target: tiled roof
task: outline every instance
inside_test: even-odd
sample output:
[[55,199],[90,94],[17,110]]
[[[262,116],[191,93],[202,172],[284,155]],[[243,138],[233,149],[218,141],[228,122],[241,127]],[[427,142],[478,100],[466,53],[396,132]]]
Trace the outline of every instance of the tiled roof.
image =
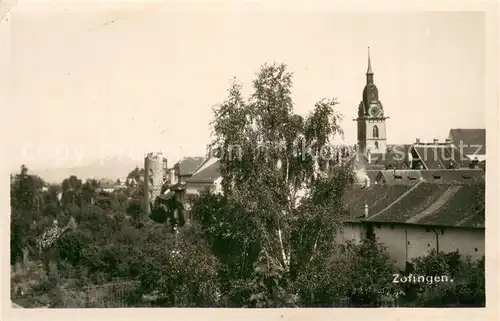
[[219,161],[215,161],[215,162],[203,169],[202,169],[185,181],[188,183],[198,183],[213,182],[219,178],[221,176],[219,170],[219,165],[220,165]]
[[482,170],[474,169],[459,169],[455,170],[383,170],[379,171],[374,181],[379,184],[413,184],[421,180],[439,184],[469,184],[480,178],[484,177],[484,173]]
[[484,173],[482,170],[472,169],[461,169],[457,170],[425,170],[421,171],[422,178],[427,181],[430,182],[445,184],[466,184],[470,183],[479,178],[484,177]]
[[[471,184],[437,184],[420,181],[414,184],[379,184],[364,188],[356,186],[346,192],[344,198],[345,205],[351,214],[349,220],[374,222],[397,223],[443,226],[466,227],[484,227],[483,214],[477,205],[477,193],[473,193],[477,187]],[[364,205],[368,204],[368,218],[364,218]]]
[[485,129],[450,129],[449,135],[449,139],[451,139],[452,143],[458,147],[462,141],[463,145],[467,145],[468,146],[463,148],[464,154],[475,154],[478,147],[474,147],[470,145],[482,146],[477,154],[481,155],[486,153],[486,136]]
[[[454,194],[452,198],[436,211],[430,215],[423,217],[418,222],[422,224],[439,225],[447,225],[451,222],[458,226],[474,226],[478,223],[477,218],[479,218],[481,213],[478,213],[474,202],[471,202],[471,195],[475,195],[474,186],[464,185]],[[482,222],[482,223],[484,227],[484,222]]]
[[449,169],[451,164],[455,168],[462,168],[467,166],[468,159],[463,155],[461,155],[458,149],[451,145],[415,145],[414,148],[415,151],[424,165],[426,169],[432,170],[437,169]]
[[182,176],[188,175],[192,175],[202,164],[206,158],[204,157],[185,157],[179,161],[176,165],[178,166],[179,173],[178,174]]
[[415,184],[422,178],[421,171],[417,170],[383,170],[378,173],[376,178],[376,182],[380,184]]
[[418,186],[414,186],[413,190],[403,198],[391,206],[378,213],[374,213],[374,215],[369,218],[370,221],[385,222],[404,222],[423,211],[434,202],[438,200],[441,195],[449,188],[447,185],[427,184],[418,184]]
[[378,212],[384,209],[399,198],[411,188],[411,186],[403,185],[372,185],[369,187],[364,187],[355,186],[347,191],[344,196],[344,204],[350,213],[350,218],[354,219],[364,215],[364,206],[366,203],[369,207],[369,212],[374,213]]
[[392,145],[387,145],[387,149],[386,153],[371,153],[371,159],[369,164],[367,155],[361,155],[359,162],[365,165],[366,168],[377,169],[393,169],[391,168],[402,169],[408,167],[407,156],[412,146],[407,144],[390,144]]

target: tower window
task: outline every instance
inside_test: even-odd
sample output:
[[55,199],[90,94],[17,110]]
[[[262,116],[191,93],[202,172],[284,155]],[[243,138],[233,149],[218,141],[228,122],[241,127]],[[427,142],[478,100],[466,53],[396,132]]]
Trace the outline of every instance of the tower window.
[[375,149],[377,149],[378,151],[379,147],[377,140],[375,143]]
[[373,127],[373,138],[378,138],[379,136],[379,130],[377,126],[375,124]]

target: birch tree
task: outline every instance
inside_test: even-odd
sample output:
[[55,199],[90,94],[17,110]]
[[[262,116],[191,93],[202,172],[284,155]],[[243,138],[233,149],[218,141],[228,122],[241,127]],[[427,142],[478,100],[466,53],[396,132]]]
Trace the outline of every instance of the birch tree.
[[[222,209],[215,214],[199,202],[192,209],[205,222],[210,221],[226,229],[223,234],[240,245],[239,263],[248,267],[259,261],[259,266],[269,263],[278,264],[281,275],[275,279],[290,292],[299,273],[303,273],[314,257],[325,257],[332,247],[335,235],[340,226],[339,219],[344,213],[342,198],[345,189],[352,180],[349,170],[338,163],[339,150],[331,147],[333,137],[343,134],[341,127],[342,115],[338,112],[336,99],[320,99],[306,117],[294,113],[292,94],[292,75],[283,64],[262,65],[253,84],[253,92],[246,101],[241,93],[242,86],[234,81],[229,90],[228,98],[214,109],[213,131],[214,137],[213,145],[219,148],[220,166],[224,196],[212,201],[220,203],[213,205]],[[212,225],[211,232],[221,235],[221,229],[215,232]],[[276,295],[259,295],[276,299]]]

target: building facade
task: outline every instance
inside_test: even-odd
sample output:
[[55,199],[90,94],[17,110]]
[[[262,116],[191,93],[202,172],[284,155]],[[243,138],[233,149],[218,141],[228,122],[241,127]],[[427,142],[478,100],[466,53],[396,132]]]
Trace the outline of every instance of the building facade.
[[[395,260],[396,266],[400,269],[404,269],[407,262],[411,262],[415,258],[425,256],[432,250],[448,253],[458,250],[464,259],[467,255],[473,260],[480,259],[485,253],[485,231],[484,227],[464,227],[442,226],[430,226],[413,224],[389,223],[371,223],[374,232],[378,242],[385,246],[391,258]],[[366,236],[366,224],[351,222],[346,222],[341,233],[337,234],[337,242],[342,243],[348,241],[359,243]]]

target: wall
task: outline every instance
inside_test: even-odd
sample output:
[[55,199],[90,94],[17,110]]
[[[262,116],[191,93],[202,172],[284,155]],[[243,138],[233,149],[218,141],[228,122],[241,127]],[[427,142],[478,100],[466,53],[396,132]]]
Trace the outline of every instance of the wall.
[[[436,233],[431,230],[432,227],[428,227],[419,225],[399,224],[394,225],[388,224],[374,224],[374,230],[378,241],[386,246],[390,255],[396,262],[397,267],[403,269],[407,260],[410,261],[414,258],[427,255],[431,249],[436,249]],[[479,258],[485,254],[485,233],[484,229],[471,228],[437,227],[433,227],[438,232],[439,250],[448,253],[458,249],[464,259],[468,254],[474,260]],[[364,237],[365,233],[360,223],[346,223],[343,232],[336,238],[340,242],[351,240],[358,242]]]
[[[384,153],[386,150],[386,128],[385,121],[381,120],[366,120],[366,135],[367,139],[366,146],[367,150],[371,150],[374,153]],[[378,140],[373,138],[373,128],[376,124],[378,128],[379,132]],[[375,141],[379,141],[378,142],[379,149],[375,149]]]
[[470,255],[474,260],[484,254],[485,242],[485,238],[484,229],[462,228],[442,227],[444,228],[434,228],[438,235],[432,230],[432,227],[404,225],[395,225],[392,230],[389,224],[383,224],[375,228],[375,232],[380,242],[386,245],[391,255],[397,262],[399,267],[403,268],[406,261],[406,255],[409,262],[413,258],[426,255],[432,249],[436,249],[437,242],[439,242],[439,251],[450,252],[458,249],[463,256]]
[[364,231],[361,225],[361,224],[344,223],[343,228],[341,232],[337,234],[336,238],[336,242],[340,244],[349,241],[351,241],[357,244],[361,241],[364,235]]
[[189,194],[200,194],[204,189],[208,188],[211,190],[209,191],[215,192],[215,188],[216,186],[212,182],[204,183],[194,183],[188,182],[186,185],[186,193]]

